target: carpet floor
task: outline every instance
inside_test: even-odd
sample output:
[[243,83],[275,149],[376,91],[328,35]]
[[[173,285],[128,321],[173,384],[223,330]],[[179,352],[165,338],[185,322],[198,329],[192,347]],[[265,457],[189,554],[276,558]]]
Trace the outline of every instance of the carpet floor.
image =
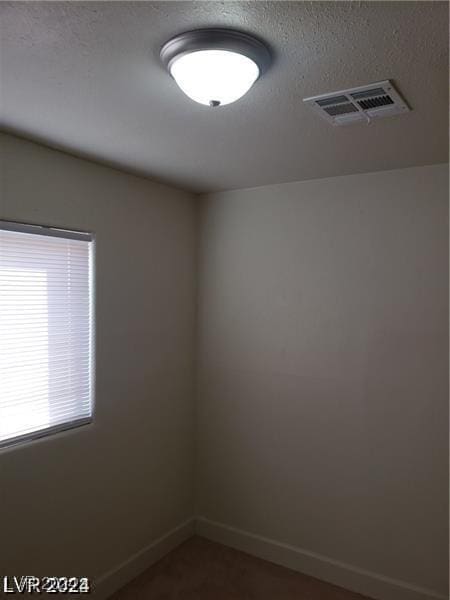
[[199,537],[192,537],[113,595],[110,600],[370,600],[365,597],[321,581]]

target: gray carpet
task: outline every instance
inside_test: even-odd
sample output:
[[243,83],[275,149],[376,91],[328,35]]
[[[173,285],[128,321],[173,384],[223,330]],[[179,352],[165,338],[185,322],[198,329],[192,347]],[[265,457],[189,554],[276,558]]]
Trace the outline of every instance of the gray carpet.
[[318,580],[199,537],[193,537],[174,550],[157,563],[112,596],[111,600],[365,600],[363,596],[323,582]]

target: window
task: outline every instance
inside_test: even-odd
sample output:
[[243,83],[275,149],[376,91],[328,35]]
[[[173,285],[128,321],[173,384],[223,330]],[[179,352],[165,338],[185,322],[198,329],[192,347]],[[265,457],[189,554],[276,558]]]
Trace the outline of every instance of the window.
[[92,420],[93,402],[93,242],[90,234],[0,221],[0,447],[84,424]]

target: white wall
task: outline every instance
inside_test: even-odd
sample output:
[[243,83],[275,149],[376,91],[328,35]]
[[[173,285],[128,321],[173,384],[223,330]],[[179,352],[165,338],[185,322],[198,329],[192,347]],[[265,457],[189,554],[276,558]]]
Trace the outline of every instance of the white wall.
[[198,424],[198,513],[208,519],[281,542],[446,595],[448,572],[448,166],[434,166],[271,186],[209,195],[203,202],[200,289],[200,352]]
[[197,512],[206,518],[415,585],[447,594],[448,456],[448,175],[444,165],[281,185],[216,194],[203,199],[200,253],[199,370],[197,408],[193,396],[193,361],[195,352],[196,208],[188,194],[7,136],[1,136],[2,157],[0,218],[95,231],[97,243],[97,411],[95,424],[0,452],[0,563],[3,574],[81,574],[99,577],[193,514],[193,443],[197,443]]
[[102,575],[193,514],[192,470],[193,466],[193,368],[196,278],[195,258],[196,230],[196,208],[191,195],[5,135],[1,136],[2,158],[0,218],[93,231],[96,235],[96,414],[94,424],[0,452],[0,573],[14,575]]

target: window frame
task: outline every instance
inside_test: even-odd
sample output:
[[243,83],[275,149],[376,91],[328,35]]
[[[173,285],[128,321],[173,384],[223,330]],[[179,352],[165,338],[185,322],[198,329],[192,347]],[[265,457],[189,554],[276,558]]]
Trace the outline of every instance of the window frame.
[[96,287],[96,246],[95,233],[90,231],[67,229],[56,226],[52,226],[19,222],[0,219],[0,230],[61,238],[65,239],[86,241],[90,243],[89,276],[89,300],[90,332],[89,357],[90,402],[91,412],[90,416],[74,419],[55,425],[9,438],[0,441],[0,451],[40,439],[50,437],[54,434],[82,427],[94,423],[96,411]]

